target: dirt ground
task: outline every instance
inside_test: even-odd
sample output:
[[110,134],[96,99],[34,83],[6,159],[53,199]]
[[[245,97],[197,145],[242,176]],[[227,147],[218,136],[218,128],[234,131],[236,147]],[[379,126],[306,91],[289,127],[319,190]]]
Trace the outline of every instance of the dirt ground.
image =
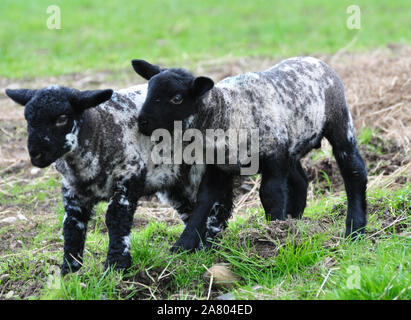
[[[410,183],[411,95],[411,47],[390,45],[370,52],[358,53],[347,53],[342,51],[332,56],[318,56],[332,66],[342,78],[357,132],[363,127],[370,127],[379,133],[372,137],[368,143],[360,146],[360,152],[366,162],[369,175],[369,187],[376,186],[392,188]],[[26,147],[26,125],[23,114],[23,108],[18,106],[5,96],[4,88],[37,88],[56,83],[81,89],[104,88],[112,88],[116,89],[133,85],[142,81],[130,68],[122,73],[100,72],[95,73],[87,72],[56,77],[17,80],[0,78],[0,195],[7,200],[0,205],[0,228],[10,224],[10,220],[22,232],[18,237],[30,239],[36,232],[36,224],[45,219],[54,219],[56,205],[60,199],[59,188],[55,188],[48,195],[49,200],[17,207],[7,202],[8,196],[6,186],[17,182],[22,185],[38,176],[45,180],[49,177],[58,174],[51,168],[46,169],[45,173],[31,166]],[[316,157],[308,155],[303,161],[303,166],[311,182],[309,192],[309,201],[319,194],[343,191],[343,183],[336,164],[331,156],[331,146],[323,140],[324,155]],[[225,59],[209,61],[198,65],[194,72],[212,77],[216,81],[228,76],[247,71],[266,69],[277,61],[267,59]],[[295,241],[298,241],[296,222],[292,220],[267,226],[266,233],[262,236],[260,231],[249,230],[240,241],[251,241],[255,246],[256,253],[264,257],[275,256],[276,249],[272,241],[266,241],[275,238],[281,241],[291,233],[295,235]],[[142,200],[134,221],[134,226],[145,226],[151,216],[164,221],[171,225],[180,223],[174,211],[162,205],[154,197]],[[259,179],[248,178],[236,181],[236,197],[234,215],[244,214],[247,208],[260,206],[258,194]],[[0,233],[0,257],[3,250],[18,248],[22,245],[15,234]],[[327,219],[314,222],[307,218],[303,219],[309,226],[307,232],[317,233],[327,229],[327,224],[334,223]],[[392,217],[388,213],[383,220],[386,225],[392,224]],[[149,281],[142,273],[135,280],[142,283]],[[29,296],[40,289],[34,286],[30,292],[26,292],[20,297]],[[370,207],[369,212],[379,209]],[[53,247],[52,243],[44,245]],[[62,250],[56,246],[55,250]]]

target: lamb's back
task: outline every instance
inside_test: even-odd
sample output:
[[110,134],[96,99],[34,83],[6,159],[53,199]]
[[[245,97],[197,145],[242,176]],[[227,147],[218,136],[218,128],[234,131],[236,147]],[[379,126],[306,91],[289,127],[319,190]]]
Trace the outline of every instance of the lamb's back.
[[304,141],[311,141],[320,136],[326,120],[326,101],[330,91],[343,91],[341,81],[332,69],[320,60],[310,57],[297,57],[284,60],[265,71],[247,73],[224,79],[217,84],[208,97],[205,105],[217,104],[213,113],[214,124],[211,120],[209,124],[224,129],[233,128],[237,129],[258,128],[260,140],[260,152],[267,154],[270,151],[282,146],[287,148],[291,151]]

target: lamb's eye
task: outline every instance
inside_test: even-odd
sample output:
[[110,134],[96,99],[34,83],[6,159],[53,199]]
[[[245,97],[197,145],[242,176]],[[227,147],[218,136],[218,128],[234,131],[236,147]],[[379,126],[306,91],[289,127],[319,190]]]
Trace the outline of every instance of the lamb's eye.
[[179,94],[175,95],[170,101],[171,103],[176,104],[181,104],[183,101],[183,97]]
[[57,127],[61,127],[66,125],[68,121],[68,116],[66,115],[60,115],[57,119],[55,124],[56,124]]

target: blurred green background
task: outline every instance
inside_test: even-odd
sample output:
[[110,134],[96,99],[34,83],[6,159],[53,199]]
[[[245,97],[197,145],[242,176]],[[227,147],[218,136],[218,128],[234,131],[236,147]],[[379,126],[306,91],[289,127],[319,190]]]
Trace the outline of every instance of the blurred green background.
[[[205,1],[185,0],[162,1],[158,0],[102,0],[98,1],[84,0],[0,0],[0,76],[14,78],[55,75],[92,70],[117,70],[129,67],[129,61],[133,58],[142,58],[158,63],[182,66],[186,63],[225,57],[253,56],[280,57],[304,54],[329,53],[336,52],[357,38],[350,50],[362,50],[383,46],[389,43],[411,43],[411,0],[382,1],[374,0],[353,1],[305,0],[296,1],[286,0],[271,1],[253,0],[209,0]],[[348,18],[347,7],[354,4],[361,8],[361,30],[349,30],[345,24]],[[58,5],[61,10],[61,30],[49,30],[45,24],[50,15],[46,12],[49,5]]]

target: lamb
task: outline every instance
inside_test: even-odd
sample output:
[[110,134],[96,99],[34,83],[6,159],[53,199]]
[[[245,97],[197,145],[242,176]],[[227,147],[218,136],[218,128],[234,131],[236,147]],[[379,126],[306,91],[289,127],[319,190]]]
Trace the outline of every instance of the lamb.
[[[28,149],[33,166],[43,168],[53,164],[62,177],[62,191],[65,213],[63,224],[64,246],[64,255],[61,269],[62,275],[79,270],[83,262],[83,254],[88,222],[91,218],[94,205],[101,201],[109,201],[106,217],[109,239],[109,247],[105,266],[120,269],[127,269],[131,266],[130,243],[130,235],[134,213],[136,209],[138,200],[142,196],[158,193],[161,198],[172,205],[178,212],[185,223],[190,219],[189,215],[197,204],[197,191],[202,188],[200,182],[206,167],[199,165],[155,165],[151,159],[150,154],[153,145],[150,138],[138,133],[137,116],[147,93],[147,85],[143,84],[114,92],[110,89],[104,90],[81,91],[66,87],[52,86],[37,90],[24,89],[6,90],[6,94],[17,103],[25,106],[25,115],[28,125]],[[222,217],[225,221],[230,214],[232,205],[232,190],[227,189],[226,193],[215,196],[216,202],[206,215],[210,217]],[[206,233],[207,237],[215,237],[219,230],[211,223]]]
[[[148,81],[148,93],[139,116],[139,127],[142,134],[151,135],[158,128],[173,130],[173,121],[182,121],[184,127],[196,128],[205,133],[207,129],[231,129],[258,128],[259,132],[258,148],[259,170],[262,176],[260,191],[260,198],[268,220],[285,220],[289,202],[297,207],[297,212],[305,207],[305,196],[306,182],[299,162],[301,158],[314,148],[320,148],[323,136],[330,142],[341,173],[344,180],[348,203],[345,236],[354,238],[363,233],[366,225],[366,193],[367,175],[364,163],[357,149],[352,119],[346,102],[343,84],[334,70],[322,61],[311,57],[296,57],[284,60],[262,72],[251,72],[224,79],[215,85],[212,79],[205,77],[196,77],[187,71],[179,68],[164,69],[143,60],[133,60],[132,64],[135,71]],[[213,165],[224,175],[239,174],[230,172],[226,151],[225,163]],[[291,183],[296,192],[287,194],[287,186]],[[237,163],[238,169],[244,165],[240,159]],[[225,144],[214,148],[228,148]]]

